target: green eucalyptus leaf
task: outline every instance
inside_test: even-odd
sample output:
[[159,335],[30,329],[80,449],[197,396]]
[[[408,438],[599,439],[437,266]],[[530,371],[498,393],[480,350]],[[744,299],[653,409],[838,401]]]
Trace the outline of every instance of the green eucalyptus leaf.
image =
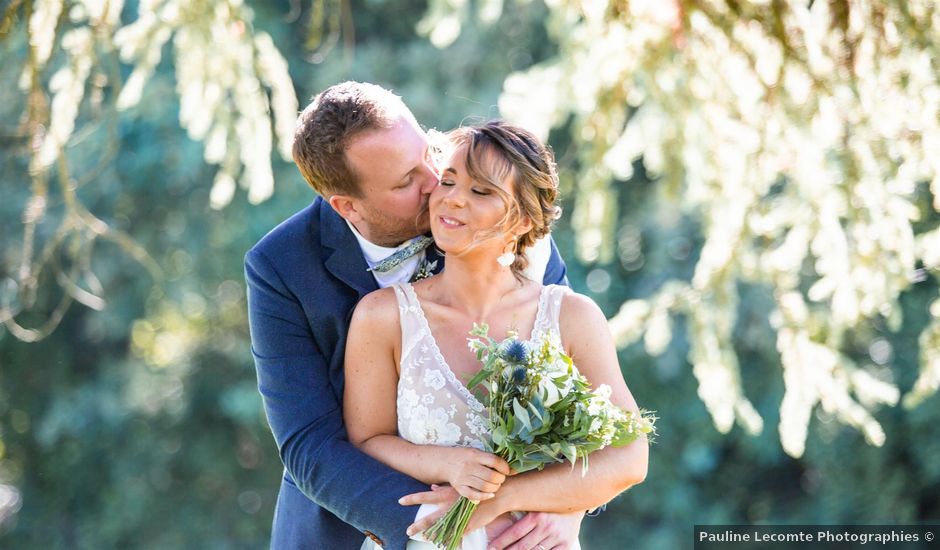
[[515,416],[526,428],[530,430],[532,429],[530,420],[529,415],[525,408],[519,403],[518,399],[513,399],[512,405]]

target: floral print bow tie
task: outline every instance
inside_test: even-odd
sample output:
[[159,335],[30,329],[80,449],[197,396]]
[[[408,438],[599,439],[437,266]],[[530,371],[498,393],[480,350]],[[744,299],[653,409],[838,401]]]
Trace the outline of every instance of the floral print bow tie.
[[417,238],[405,247],[397,251],[367,270],[380,273],[384,273],[392,270],[408,259],[424,250],[434,242],[432,237],[422,236]]

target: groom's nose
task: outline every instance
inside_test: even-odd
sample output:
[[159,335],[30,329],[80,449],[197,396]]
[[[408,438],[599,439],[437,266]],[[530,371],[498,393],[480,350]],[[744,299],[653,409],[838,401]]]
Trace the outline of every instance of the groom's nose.
[[438,174],[434,169],[432,165],[425,165],[422,175],[422,185],[421,190],[422,194],[429,195],[435,188],[439,180]]

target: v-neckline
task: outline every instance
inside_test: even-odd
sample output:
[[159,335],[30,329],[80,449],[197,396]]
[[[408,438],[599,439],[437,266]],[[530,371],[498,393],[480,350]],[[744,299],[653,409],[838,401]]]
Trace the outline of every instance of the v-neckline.
[[[442,353],[431,329],[419,297],[409,281],[402,284],[407,290],[416,305],[416,309],[423,329],[427,333],[430,343],[431,349],[434,354],[438,364],[443,368],[445,375],[457,388],[461,394],[474,409],[483,410],[484,406],[472,393],[463,382],[459,380]],[[550,285],[546,285],[541,289],[536,314],[529,338],[525,341],[532,342],[537,335],[540,322],[545,310],[545,299]]]

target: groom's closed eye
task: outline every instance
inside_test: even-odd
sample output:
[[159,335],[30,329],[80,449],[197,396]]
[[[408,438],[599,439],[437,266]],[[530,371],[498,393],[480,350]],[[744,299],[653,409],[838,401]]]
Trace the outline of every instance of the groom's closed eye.
[[405,177],[400,183],[400,184],[392,188],[396,190],[404,189],[410,186],[414,181],[414,171],[410,171]]

